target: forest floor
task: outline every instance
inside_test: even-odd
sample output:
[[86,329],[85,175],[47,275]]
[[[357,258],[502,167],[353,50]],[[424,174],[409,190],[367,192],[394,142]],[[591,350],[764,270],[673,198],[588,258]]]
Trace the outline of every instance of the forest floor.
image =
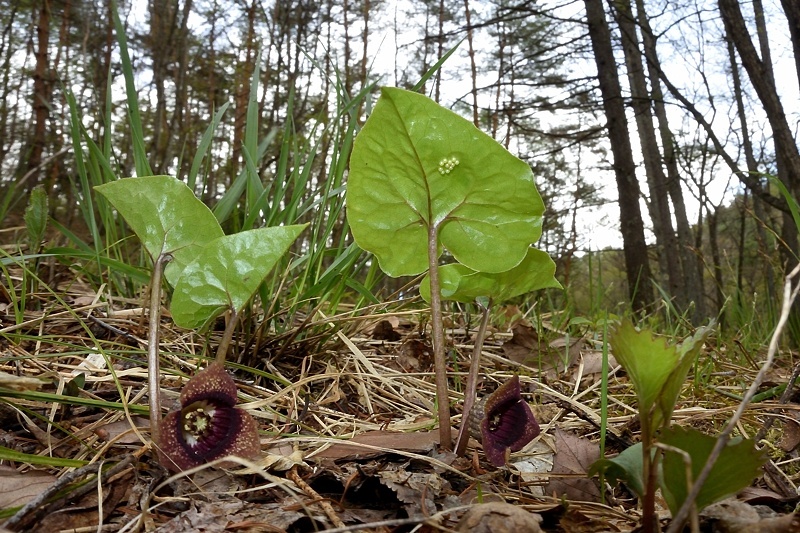
[[[404,303],[388,303],[380,313],[348,312],[328,317],[319,312],[303,317],[280,334],[262,331],[236,338],[228,366],[239,388],[239,404],[256,418],[261,435],[262,457],[229,470],[206,465],[174,476],[159,465],[148,436],[147,406],[146,321],[143,303],[98,294],[67,273],[51,292],[28,295],[31,309],[16,319],[8,290],[0,304],[0,457],[0,503],[7,531],[154,531],[167,532],[378,531],[561,531],[565,532],[634,531],[641,516],[637,499],[623,486],[605,486],[585,473],[600,455],[602,331],[568,335],[549,324],[548,317],[523,318],[515,307],[506,308],[488,334],[481,361],[480,397],[515,373],[541,427],[541,434],[500,469],[487,464],[478,442],[471,440],[465,458],[439,448],[435,421],[432,349],[425,328],[427,314]],[[791,513],[797,503],[797,451],[800,435],[796,403],[778,404],[778,395],[767,395],[747,407],[738,434],[751,438],[772,419],[763,441],[771,458],[762,475],[736,497],[702,511],[700,531],[790,531],[799,525]],[[755,377],[767,348],[748,352],[737,340],[711,338],[686,382],[672,422],[716,435],[739,406],[738,398]],[[205,363],[220,337],[215,331],[204,337],[173,327],[166,311],[161,333],[163,403],[173,409],[182,385]],[[635,392],[611,355],[605,455],[614,455],[639,439]],[[462,315],[450,315],[447,330],[454,432],[461,420],[462,387],[471,354],[475,331],[466,327]],[[767,391],[790,382],[794,363],[789,352],[782,353],[762,389]],[[662,524],[669,524],[669,513],[661,499],[657,501]]]

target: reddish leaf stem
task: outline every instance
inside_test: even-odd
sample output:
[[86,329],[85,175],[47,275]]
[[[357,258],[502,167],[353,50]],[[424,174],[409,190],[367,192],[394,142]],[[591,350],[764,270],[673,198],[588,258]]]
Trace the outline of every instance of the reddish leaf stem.
[[439,282],[438,259],[438,226],[431,221],[428,228],[428,240],[429,274],[431,293],[431,325],[433,341],[435,377],[436,387],[436,397],[438,405],[438,411],[440,442],[441,447],[446,450],[452,450],[452,441],[449,402],[449,394],[443,325],[443,315],[441,307],[441,291]]
[[152,442],[159,443],[159,425],[161,418],[160,377],[159,344],[160,311],[161,307],[161,287],[164,268],[168,262],[172,260],[172,255],[168,253],[161,253],[155,261],[151,278],[149,316],[148,345],[148,374],[150,433]]
[[475,401],[480,368],[480,358],[487,328],[488,328],[489,314],[493,300],[489,299],[488,303],[485,307],[478,304],[482,311],[482,318],[480,326],[477,332],[470,363],[470,367],[466,385],[461,424],[456,443],[455,452],[457,456],[461,456],[465,454],[466,449],[469,438],[469,423],[471,411]]

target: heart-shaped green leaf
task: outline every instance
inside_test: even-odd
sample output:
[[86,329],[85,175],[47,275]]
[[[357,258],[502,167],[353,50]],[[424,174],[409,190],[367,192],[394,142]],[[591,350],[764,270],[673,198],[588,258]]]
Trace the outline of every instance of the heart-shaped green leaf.
[[[442,299],[469,303],[480,297],[490,297],[496,302],[504,301],[519,295],[543,288],[563,288],[554,276],[556,265],[547,253],[531,247],[522,262],[510,270],[498,273],[477,272],[458,263],[443,265],[439,270]],[[426,301],[430,301],[430,281],[427,274],[420,284],[420,294]]]
[[204,325],[227,309],[241,310],[267,275],[308,224],[255,229],[221,237],[205,245],[195,259],[186,266],[175,287],[171,305],[172,316],[175,323],[181,327],[194,328]]
[[223,232],[217,220],[207,206],[201,202],[183,182],[171,176],[149,176],[123,179],[94,187],[96,191],[106,197],[122,216],[140,240],[154,260],[162,254],[170,253],[174,258],[165,270],[165,276],[170,284],[174,287],[186,265],[194,259],[206,243],[222,236]]
[[428,269],[429,228],[437,233],[436,244],[445,248],[462,264],[474,270],[485,272],[505,272],[523,261],[530,245],[540,237],[544,205],[536,189],[530,167],[466,120],[422,95],[395,88],[384,88],[373,112],[356,139],[351,157],[347,191],[348,218],[354,238],[359,246],[375,254],[383,271],[392,276],[415,275]]
[[[760,469],[766,460],[764,453],[755,449],[753,440],[732,439],[723,449],[698,495],[696,503],[699,510],[734,493],[747,486],[759,475]],[[701,471],[715,444],[716,439],[692,428],[673,426],[663,432],[658,441],[686,452],[691,460],[691,475],[693,481]],[[673,515],[680,509],[688,494],[686,475],[686,465],[683,455],[672,451],[665,451],[663,462],[662,492]]]

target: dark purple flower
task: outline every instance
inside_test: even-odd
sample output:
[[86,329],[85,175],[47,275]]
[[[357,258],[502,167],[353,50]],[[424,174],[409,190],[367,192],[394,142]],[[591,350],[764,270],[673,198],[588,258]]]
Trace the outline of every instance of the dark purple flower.
[[160,423],[159,457],[162,464],[173,471],[185,470],[228,455],[251,458],[260,453],[260,444],[255,421],[249,413],[235,407],[237,390],[234,382],[220,363],[212,363],[209,367],[200,372],[188,381],[180,395],[181,409],[168,414]]
[[486,399],[483,408],[483,417],[480,423],[480,430],[481,440],[485,455],[491,464],[497,467],[503,466],[506,461],[506,450],[509,449],[513,452],[519,451],[537,436],[540,432],[539,426],[528,404],[522,399],[519,378],[515,375],[500,387]]

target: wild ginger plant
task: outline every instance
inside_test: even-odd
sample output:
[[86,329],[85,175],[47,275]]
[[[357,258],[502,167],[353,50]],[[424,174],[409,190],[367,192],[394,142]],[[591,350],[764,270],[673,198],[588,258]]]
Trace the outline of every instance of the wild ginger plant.
[[354,142],[346,195],[347,217],[355,241],[362,248],[374,254],[384,272],[393,277],[427,272],[430,280],[430,297],[437,405],[440,445],[451,450],[450,410],[441,304],[439,261],[445,249],[462,266],[475,272],[494,273],[508,272],[522,262],[534,242],[540,237],[544,205],[535,185],[531,168],[465,119],[417,93],[389,87],[383,89],[372,113]]
[[[496,439],[503,427],[499,424],[481,424],[481,431],[474,431],[473,417],[486,415],[484,407],[473,412],[479,375],[480,359],[490,310],[494,302],[509,300],[516,296],[544,288],[562,288],[554,276],[556,265],[547,253],[530,247],[525,257],[517,266],[506,272],[494,273],[477,272],[459,263],[451,263],[439,267],[441,299],[466,303],[475,302],[482,310],[482,318],[475,340],[465,391],[465,397],[462,412],[462,423],[459,431],[455,449],[457,455],[464,455],[470,431],[483,445],[485,454],[492,464],[499,466],[505,463],[505,443],[513,451],[518,451],[538,434],[538,426],[532,414],[528,417],[509,417],[508,422],[518,425],[527,420],[531,422],[514,429],[515,433],[529,437],[524,443],[520,438],[508,439]],[[496,405],[494,414],[489,411],[489,416],[500,420],[501,407],[514,405],[509,401],[495,401],[495,396],[512,397],[499,391],[511,390],[513,378],[485,400],[488,405]],[[430,301],[430,279],[427,275],[420,284],[420,294],[426,301]],[[516,377],[516,393],[519,398],[519,383]],[[501,448],[498,452],[490,448]]]
[[[226,236],[213,214],[184,183],[170,176],[151,176],[118,180],[94,188],[116,208],[140,239],[153,260],[154,267],[151,281],[148,350],[151,437],[157,446],[163,464],[173,470],[180,470],[230,454],[253,455],[257,450],[256,426],[249,414],[235,408],[236,388],[223,366],[239,313],[250,300],[265,278],[307,225],[295,225],[253,229]],[[162,274],[174,289],[170,308],[173,320],[179,327],[202,328],[223,313],[228,312],[227,325],[217,351],[216,361],[189,381],[181,395],[181,409],[161,420],[159,361],[158,353]]]
[[[696,477],[704,466],[717,439],[692,428],[673,427],[670,423],[681,389],[694,362],[711,331],[711,327],[700,328],[695,334],[679,345],[668,345],[665,340],[656,338],[647,330],[636,330],[629,321],[624,321],[611,332],[609,341],[616,359],[625,370],[636,392],[641,429],[641,442],[627,449],[612,459],[600,459],[591,467],[589,474],[602,473],[609,479],[623,481],[642,500],[642,531],[649,533],[660,531],[655,510],[656,492],[659,488],[674,516],[684,503]],[[725,446],[698,494],[695,504],[698,510],[747,486],[757,474],[764,461],[763,455],[757,451],[752,440],[732,439]]]

